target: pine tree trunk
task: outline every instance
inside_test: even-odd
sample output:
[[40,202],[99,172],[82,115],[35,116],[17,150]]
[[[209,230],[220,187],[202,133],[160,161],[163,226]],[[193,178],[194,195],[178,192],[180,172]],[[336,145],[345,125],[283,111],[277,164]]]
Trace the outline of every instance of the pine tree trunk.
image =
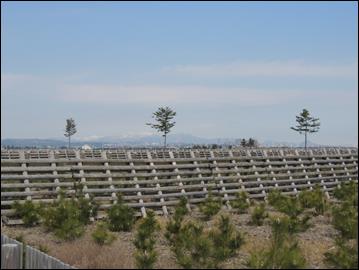
[[70,136],[67,138],[69,138],[68,147],[69,150],[70,148]]
[[164,140],[164,148],[166,148],[166,135],[165,133]]
[[307,151],[307,132],[305,132],[305,151]]

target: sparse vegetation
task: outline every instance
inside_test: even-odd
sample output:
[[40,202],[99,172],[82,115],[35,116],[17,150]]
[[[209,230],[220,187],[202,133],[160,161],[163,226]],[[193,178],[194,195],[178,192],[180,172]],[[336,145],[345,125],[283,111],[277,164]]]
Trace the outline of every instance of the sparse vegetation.
[[259,269],[299,269],[305,267],[306,262],[301,252],[297,242],[294,237],[288,234],[288,223],[281,219],[275,219],[272,223],[272,236],[270,245],[268,249],[258,251],[251,254],[250,258],[247,263],[250,268]]
[[[263,229],[267,229],[267,224],[272,226],[272,236],[270,245],[251,253],[246,265],[252,268],[272,269],[277,268],[302,268],[307,266],[306,261],[302,254],[296,238],[309,227],[310,215],[326,215],[320,219],[330,217],[334,228],[340,233],[335,239],[335,247],[322,252],[323,263],[331,267],[345,269],[356,268],[358,259],[357,252],[358,223],[357,200],[357,183],[353,182],[343,183],[341,187],[334,190],[333,195],[335,199],[329,202],[318,185],[312,191],[308,190],[300,192],[298,197],[284,195],[278,190],[272,190],[268,196],[268,202],[276,211],[272,212],[271,207],[266,209],[266,204],[254,201],[250,211],[251,225],[258,226],[266,225]],[[216,215],[222,207],[221,199],[215,198],[210,191],[208,198],[201,204],[198,209],[206,219],[189,218],[187,206],[188,202],[185,197],[181,197],[166,226],[165,236],[179,265],[185,268],[221,268],[226,260],[235,255],[244,242],[244,237],[232,224],[228,215]],[[60,238],[67,240],[74,240],[82,235],[91,217],[96,216],[97,207],[92,198],[86,198],[83,194],[81,185],[77,185],[75,198],[65,199],[64,192],[60,192],[60,199],[49,205],[39,205],[29,201],[22,204],[16,202],[13,206],[18,216],[22,216],[25,226],[34,226],[42,221],[46,228]],[[148,217],[140,220],[134,235],[136,251],[133,257],[137,268],[150,269],[155,267],[158,255],[155,249],[156,237],[159,226],[151,210]],[[112,206],[108,213],[107,222],[99,222],[91,234],[93,240],[99,246],[111,244],[116,237],[108,230],[112,225],[113,231],[131,231],[135,221],[134,211],[124,203],[122,196],[118,193],[118,203]],[[231,202],[232,207],[239,213],[245,213],[249,208],[246,192],[236,193],[236,199]],[[49,253],[49,246],[38,242],[35,246],[45,253]],[[267,217],[271,215],[270,222],[263,222]],[[23,235],[15,238],[23,242]],[[317,222],[313,217],[313,224]],[[241,217],[248,218],[247,214]]]
[[221,215],[218,224],[215,228],[210,231],[209,236],[213,243],[214,248],[213,252],[213,256],[215,260],[215,266],[226,259],[235,255],[238,248],[243,244],[244,240],[243,236],[237,231],[231,222],[229,217]]

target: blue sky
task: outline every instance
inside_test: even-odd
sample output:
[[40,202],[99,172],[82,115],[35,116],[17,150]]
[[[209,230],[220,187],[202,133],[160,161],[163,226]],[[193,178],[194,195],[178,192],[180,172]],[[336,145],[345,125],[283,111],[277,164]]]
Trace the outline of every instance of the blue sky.
[[326,144],[357,145],[358,135],[358,8],[357,2],[313,2],[309,3],[219,2],[149,2],[4,2],[1,8],[1,138],[17,138],[34,137],[45,138],[62,136],[66,118],[73,117],[78,125],[77,138],[154,133],[145,123],[151,121],[151,114],[158,106],[167,105],[177,110],[177,124],[173,131],[205,137],[254,137],[261,141],[266,140],[299,142],[303,138],[288,128],[295,124],[295,117],[304,107],[321,120],[321,131],[310,138],[314,142]]

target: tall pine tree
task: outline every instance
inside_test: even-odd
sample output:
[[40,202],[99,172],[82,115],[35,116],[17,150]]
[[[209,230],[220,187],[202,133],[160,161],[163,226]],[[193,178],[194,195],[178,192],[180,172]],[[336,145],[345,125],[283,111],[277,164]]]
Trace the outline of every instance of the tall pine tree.
[[77,132],[76,127],[76,125],[74,119],[71,118],[67,119],[66,120],[66,124],[64,137],[68,137],[68,148],[70,148],[71,140],[71,136],[75,134]]
[[309,112],[307,109],[303,109],[299,116],[296,116],[297,127],[290,127],[301,134],[305,133],[305,150],[307,150],[307,133],[314,133],[319,131],[320,123],[318,118],[311,117]]
[[171,122],[171,121],[177,113],[170,108],[168,107],[160,107],[157,111],[153,113],[153,117],[157,123],[155,124],[148,123],[146,124],[150,126],[158,131],[163,133],[164,141],[164,146],[166,149],[166,143],[167,135],[174,126],[176,122]]

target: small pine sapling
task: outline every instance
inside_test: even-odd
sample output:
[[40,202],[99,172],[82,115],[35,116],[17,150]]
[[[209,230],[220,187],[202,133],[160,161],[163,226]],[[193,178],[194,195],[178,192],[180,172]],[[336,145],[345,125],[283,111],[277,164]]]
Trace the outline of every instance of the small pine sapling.
[[248,197],[247,193],[243,191],[240,192],[236,194],[236,199],[232,201],[231,200],[231,205],[234,209],[238,210],[239,213],[246,213],[248,208],[249,208]]
[[200,206],[200,210],[203,215],[204,213],[204,215],[207,220],[218,213],[222,207],[222,201],[219,199],[214,197],[211,191],[210,193],[209,191],[208,196],[205,200]]
[[96,227],[95,231],[92,233],[92,237],[97,244],[102,245],[106,245],[111,244],[115,239],[115,235],[108,231],[108,224],[107,224],[103,222],[99,222]]
[[34,226],[38,224],[40,220],[40,210],[39,205],[36,204],[31,201],[28,200],[24,202],[26,203],[20,203],[19,201],[15,201],[12,207],[15,211],[15,215],[19,216],[22,220],[24,223],[25,227],[30,227]]
[[340,237],[336,239],[336,247],[335,251],[331,252],[327,251],[324,255],[325,255],[325,261],[328,265],[333,267],[337,269],[357,269],[358,267],[358,244],[351,245],[344,239]]
[[181,197],[181,198],[178,204],[175,208],[175,212],[174,213],[173,218],[171,218],[167,224],[166,228],[165,237],[171,242],[169,243],[174,243],[175,239],[174,239],[177,235],[178,234],[181,227],[181,225],[185,215],[188,213],[187,205],[188,201],[185,197]]
[[131,231],[133,225],[135,221],[135,214],[133,209],[124,203],[124,201],[121,194],[117,194],[117,199],[118,197],[117,203],[112,206],[111,207],[108,212],[108,217],[109,229],[112,231]]
[[220,219],[216,228],[210,231],[209,236],[213,243],[214,248],[213,253],[213,258],[214,256],[216,266],[221,262],[225,260],[230,257],[234,256],[238,248],[243,244],[244,240],[243,236],[239,232],[234,226],[231,222],[229,217],[221,215]]
[[138,227],[134,242],[136,249],[135,259],[137,268],[142,269],[153,269],[155,263],[157,259],[157,253],[154,248],[156,240],[156,232],[160,228],[158,223],[155,218],[155,215],[153,211],[149,211],[146,218],[142,219]]
[[268,215],[265,210],[265,203],[260,203],[259,205],[254,208],[251,214],[251,220],[250,224],[259,226],[263,225],[264,220],[268,217]]
[[276,219],[271,223],[272,229],[272,234],[270,247],[267,249],[258,251],[251,254],[250,258],[247,262],[247,266],[253,269],[301,269],[305,267],[306,263],[305,259],[302,254],[297,241],[293,237],[288,234],[288,224],[282,222],[284,221],[280,219]]

